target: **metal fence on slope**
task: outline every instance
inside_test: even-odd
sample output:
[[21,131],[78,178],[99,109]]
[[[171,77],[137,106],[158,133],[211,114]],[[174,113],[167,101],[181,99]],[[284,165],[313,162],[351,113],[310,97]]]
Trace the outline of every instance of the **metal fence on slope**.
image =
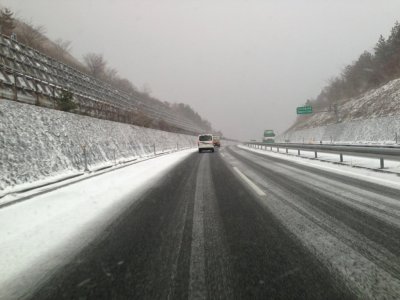
[[54,108],[63,91],[72,92],[75,101],[78,105],[76,112],[87,115],[117,121],[135,124],[135,119],[141,113],[155,120],[162,120],[169,125],[187,132],[194,133],[200,132],[204,129],[186,118],[176,116],[168,107],[163,105],[150,104],[139,95],[132,95],[117,89],[106,83],[79,71],[36,50],[0,34],[0,97],[31,104]]

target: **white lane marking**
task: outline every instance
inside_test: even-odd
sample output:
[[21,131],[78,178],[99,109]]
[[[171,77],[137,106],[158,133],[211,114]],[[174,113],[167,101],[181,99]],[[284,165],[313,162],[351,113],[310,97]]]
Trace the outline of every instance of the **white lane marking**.
[[204,241],[204,193],[207,188],[204,183],[204,176],[208,176],[211,174],[206,174],[205,165],[209,163],[209,162],[202,158],[197,175],[194,205],[193,219],[192,236],[191,251],[189,281],[189,292],[188,299],[207,299],[205,275],[205,264]]
[[224,157],[226,156],[222,153],[220,153],[222,157]]
[[246,176],[236,167],[233,167],[233,168],[244,181],[260,196],[265,196],[266,194],[256,185]]

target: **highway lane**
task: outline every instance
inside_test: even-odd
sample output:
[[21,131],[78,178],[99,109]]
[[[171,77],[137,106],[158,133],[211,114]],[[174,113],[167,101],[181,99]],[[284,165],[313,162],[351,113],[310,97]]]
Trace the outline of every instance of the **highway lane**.
[[338,277],[342,278],[348,287],[360,298],[375,298],[398,299],[400,294],[400,191],[396,189],[355,178],[282,159],[248,151],[235,147],[228,150],[225,156],[231,165],[241,168],[248,177],[264,189],[267,194],[264,204],[312,253]]
[[289,162],[258,155],[233,146],[216,153],[194,153],[161,180],[153,184],[151,188],[108,228],[100,238],[78,255],[64,268],[55,272],[54,276],[30,295],[32,299],[215,299],[271,298],[282,299],[309,299],[396,298],[399,294],[399,207],[396,191],[302,166]]

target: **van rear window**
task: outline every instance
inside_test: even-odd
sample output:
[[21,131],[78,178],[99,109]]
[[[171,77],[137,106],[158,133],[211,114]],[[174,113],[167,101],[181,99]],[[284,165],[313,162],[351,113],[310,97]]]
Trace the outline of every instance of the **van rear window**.
[[210,135],[201,135],[203,136],[199,136],[199,141],[212,141],[212,136]]

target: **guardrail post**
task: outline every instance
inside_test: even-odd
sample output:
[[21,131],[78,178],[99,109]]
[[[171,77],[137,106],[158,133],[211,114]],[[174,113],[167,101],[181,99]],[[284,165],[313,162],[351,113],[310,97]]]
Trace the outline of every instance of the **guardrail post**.
[[300,149],[297,149],[297,155],[300,155]]
[[343,155],[344,154],[340,153],[340,162],[343,162]]
[[286,148],[286,154],[288,154],[288,148]]
[[270,146],[270,151],[272,151],[272,146]]
[[279,147],[277,147],[277,151],[279,154],[280,150],[279,152]]
[[153,144],[154,155],[156,155],[156,146],[157,145]]
[[398,141],[398,134],[396,131],[395,136],[395,142],[397,145]]
[[87,156],[86,145],[83,146],[84,163],[84,171],[87,172],[89,171],[88,166],[87,160]]
[[380,169],[384,169],[384,158],[380,158]]
[[314,154],[315,154],[315,158],[317,158],[317,151],[315,151]]
[[13,88],[14,96],[13,94],[14,98],[14,99],[12,100],[17,101],[18,99],[17,82],[17,77],[15,73],[13,73],[14,81]]

